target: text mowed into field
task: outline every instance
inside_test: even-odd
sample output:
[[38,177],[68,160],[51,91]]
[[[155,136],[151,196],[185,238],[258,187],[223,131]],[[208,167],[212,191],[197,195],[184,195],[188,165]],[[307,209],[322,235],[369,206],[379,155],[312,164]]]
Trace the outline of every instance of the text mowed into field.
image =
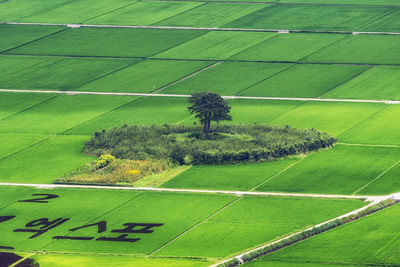
[[[285,248],[279,251],[270,254],[256,261],[257,262],[265,262],[277,260],[289,261],[297,264],[297,262],[318,262],[322,264],[327,263],[334,263],[343,265],[352,264],[358,265],[397,266],[400,258],[399,241],[396,233],[400,231],[398,221],[400,212],[400,207],[397,203],[396,205],[338,228],[334,230],[323,233],[307,240]],[[257,265],[248,264],[248,266],[265,266],[261,264]]]
[[[70,29],[37,41],[10,51],[7,53],[16,54],[53,55],[90,56],[132,57],[148,57],[196,37],[205,33],[202,31],[176,30],[142,29],[87,28],[80,28],[76,29]],[[40,26],[43,31],[48,26]]]
[[390,7],[375,7],[328,5],[283,5],[278,4],[262,9],[224,25],[224,27],[250,28],[273,29],[290,29],[313,30],[331,30],[335,31],[346,30],[357,30],[371,21],[376,19],[395,10]]
[[400,148],[373,147],[359,146],[338,145],[333,149],[321,152],[313,153],[288,169],[265,183],[256,190],[261,191],[300,192],[332,194],[359,194],[363,188],[390,168],[400,160]]
[[[30,251],[34,250],[63,252],[94,253],[149,254],[156,251],[155,255],[176,255],[177,251],[187,251],[178,256],[223,257],[285,234],[334,217],[365,205],[361,200],[334,200],[262,197],[241,197],[227,195],[121,191],[86,189],[28,189],[23,189],[24,194],[13,197],[6,193],[7,201],[13,200],[12,204],[0,210],[0,216],[16,216],[14,217],[3,217],[0,227],[3,234],[0,238],[0,246],[10,246],[19,251]],[[46,197],[46,195],[32,197],[32,194],[51,194],[46,203],[39,203],[31,200]],[[30,232],[44,225],[43,232]],[[1,190],[6,191],[14,189],[5,187]],[[246,235],[246,243],[241,242]],[[30,200],[26,202],[16,202],[22,200]],[[178,236],[189,230],[185,235]],[[175,237],[179,238],[170,243]]]

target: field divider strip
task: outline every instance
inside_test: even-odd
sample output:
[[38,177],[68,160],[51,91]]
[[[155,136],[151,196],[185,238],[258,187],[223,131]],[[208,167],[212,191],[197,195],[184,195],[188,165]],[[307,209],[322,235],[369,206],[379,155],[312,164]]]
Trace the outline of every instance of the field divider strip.
[[177,2],[175,1],[182,2],[196,2],[217,3],[221,3],[242,4],[269,4],[290,5],[309,5],[316,6],[314,5],[321,6],[340,6],[369,7],[386,7],[399,8],[400,6],[400,5],[378,5],[364,4],[360,4],[352,3],[348,4],[340,3],[342,4],[334,3],[302,3],[282,2],[278,0],[274,1],[262,1],[258,2],[254,1],[233,1],[225,0],[221,1],[215,0],[141,0],[144,2],[157,2],[155,1],[164,2]]
[[[55,94],[78,95],[104,95],[127,96],[141,96],[148,97],[146,96],[161,97],[174,97],[187,98],[191,95],[181,94],[165,94],[143,93],[128,93],[106,92],[99,92],[77,91],[65,91],[49,90],[45,90],[7,89],[0,89],[0,92],[28,93],[40,93]],[[231,100],[234,99],[240,99],[263,100],[271,100],[294,101],[305,101],[328,102],[338,102],[361,103],[372,103],[389,104],[396,105],[400,104],[400,101],[386,100],[377,100],[355,99],[344,99],[312,98],[301,98],[279,97],[238,96],[221,96],[225,99]]]
[[340,145],[355,146],[372,147],[379,147],[396,148],[400,148],[400,145],[393,145],[377,144],[365,144],[349,143],[343,142],[339,142],[335,144]]
[[150,256],[154,254],[162,249],[175,241],[189,232],[203,223],[221,212],[235,203],[241,199],[242,199],[242,196],[241,196],[231,201],[215,212],[209,215],[205,218],[200,221],[199,222],[183,232],[177,236],[161,246],[149,254],[147,255]]
[[156,94],[163,90],[168,88],[183,81],[193,77],[209,69],[213,68],[218,65],[222,63],[223,62],[218,61],[214,63],[213,63],[202,68],[177,80],[161,87],[152,92],[152,94]]
[[349,78],[344,81],[341,82],[333,87],[329,89],[325,92],[316,98],[323,98],[323,96],[334,90],[339,87],[353,80],[367,72],[375,67],[376,66],[369,66],[369,67],[357,74]]
[[275,178],[289,169],[305,159],[305,158],[309,156],[309,154],[306,155],[301,158],[302,159],[297,160],[293,163],[281,170],[277,173],[271,177],[265,180],[257,185],[248,191],[255,191],[255,190],[263,185],[269,181]]
[[113,9],[99,15],[97,15],[93,17],[83,20],[81,23],[86,23],[84,22],[89,21],[105,15],[112,13],[121,9],[124,9],[125,8],[139,3],[139,1],[137,2],[133,2],[126,5],[121,6],[117,8]]
[[11,186],[32,187],[44,189],[65,188],[82,188],[87,189],[120,190],[145,191],[162,192],[190,193],[207,194],[221,194],[241,196],[270,196],[293,197],[318,198],[337,199],[354,199],[370,201],[380,200],[388,197],[386,196],[372,196],[350,195],[321,194],[303,193],[292,193],[270,192],[241,191],[212,190],[198,189],[163,188],[145,187],[118,186],[88,185],[66,184],[40,184],[18,183],[0,183],[0,187],[3,186]]
[[[266,255],[275,251],[294,244],[301,241],[325,232],[331,229],[347,223],[369,215],[374,213],[379,210],[383,209],[397,203],[400,199],[395,199],[389,196],[382,199],[378,199],[363,207],[353,211],[347,213],[326,221],[302,230],[291,234],[277,240],[270,242],[258,247],[235,256],[220,262],[213,264],[208,267],[215,267],[222,266],[227,263],[236,260],[236,264],[228,265],[225,266],[237,266],[246,262],[243,258],[255,252],[260,251],[276,244],[277,245],[281,242],[290,239],[307,232],[311,232],[316,229],[323,227],[337,220],[343,220],[347,218],[351,218],[352,216],[356,216],[355,218],[347,220],[341,224],[325,229],[318,233],[313,234],[309,236],[306,236],[300,240],[296,240],[286,245],[279,247],[272,251],[255,257],[256,258]],[[370,208],[376,205],[389,199],[393,199],[394,203],[381,207],[381,208],[366,214],[357,217],[357,215],[363,212],[363,211],[367,212],[369,208]]]
[[70,28],[78,28],[82,27],[97,28],[117,28],[140,29],[153,29],[176,30],[194,30],[217,31],[228,31],[251,32],[270,32],[283,33],[281,32],[290,33],[316,33],[339,34],[343,34],[352,35],[356,34],[381,35],[400,35],[400,32],[384,32],[362,31],[344,31],[336,30],[338,31],[328,30],[313,30],[291,29],[293,30],[285,29],[276,29],[254,28],[233,28],[211,27],[198,27],[176,26],[152,26],[130,25],[112,25],[90,24],[70,24],[48,23],[42,23],[20,22],[0,22],[0,24],[13,25],[25,25],[48,26],[62,26]]
[[[0,56],[7,56],[11,57],[15,56],[44,57],[52,57],[75,58],[84,58],[107,59],[120,59],[129,60],[133,59],[140,60],[152,60],[159,61],[157,60],[172,61],[170,60],[177,61],[213,62],[217,61],[224,62],[253,63],[280,63],[312,65],[338,65],[361,66],[387,66],[400,67],[400,64],[374,63],[367,63],[335,62],[319,62],[285,61],[257,60],[245,60],[223,59],[200,59],[178,58],[159,58],[152,56],[153,57],[115,56],[106,56],[108,55],[100,56],[76,55],[68,55],[40,54],[30,54],[26,53],[20,54],[16,53],[10,54],[5,54],[0,51]],[[167,48],[165,51],[171,48]],[[200,37],[200,35],[196,37]]]
[[365,24],[359,27],[359,29],[361,32],[363,28],[365,28],[370,25],[378,21],[379,21],[384,18],[391,15],[392,14],[400,10],[398,9],[400,8],[394,8],[394,9],[390,11],[385,14],[384,14],[378,18],[375,19],[371,21],[369,21]]
[[160,23],[162,22],[178,16],[193,10],[198,8],[200,7],[209,4],[206,2],[199,2],[197,3],[203,3],[199,5],[198,5],[183,11],[177,14],[171,16],[167,18],[162,19],[149,25],[150,26],[154,26],[155,24]]
[[399,160],[396,162],[391,166],[378,175],[378,176],[363,186],[353,192],[352,195],[354,195],[358,193],[370,185],[378,180],[384,175],[399,164],[400,162],[400,160]]

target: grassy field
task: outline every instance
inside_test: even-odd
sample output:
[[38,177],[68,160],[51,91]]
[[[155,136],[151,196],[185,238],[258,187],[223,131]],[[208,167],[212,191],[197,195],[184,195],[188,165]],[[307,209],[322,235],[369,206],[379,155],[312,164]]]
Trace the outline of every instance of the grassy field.
[[279,64],[243,62],[223,62],[197,75],[172,86],[165,89],[161,93],[182,94],[188,94],[205,90],[213,91],[222,95],[234,95],[241,91],[268,78],[275,75],[280,72],[293,66],[292,64]]
[[173,17],[159,22],[154,25],[163,26],[175,26],[198,27],[219,27],[243,16],[250,14],[269,5],[260,4],[256,5],[252,4],[241,4],[219,3],[207,3],[205,4]]
[[351,79],[355,76],[368,69],[368,67],[364,66],[328,65],[307,64],[298,64],[266,79],[256,84],[241,92],[240,95],[251,96],[265,96],[288,97],[318,97],[324,94],[330,90]]
[[7,38],[0,38],[0,53],[16,47],[29,43],[33,41],[55,33],[65,29],[64,27],[54,26],[50,26],[46,27],[29,25],[31,26],[13,25],[5,25],[0,24],[0,35],[9,37]]
[[341,98],[364,99],[375,99],[396,100],[400,100],[400,94],[397,89],[400,87],[400,68],[393,66],[376,66],[363,73],[355,79],[350,80],[342,85],[327,93],[324,97],[329,98]]
[[396,0],[379,0],[381,1],[373,0],[278,0],[278,2],[283,3],[296,3],[317,4],[338,4],[359,5],[373,5],[371,6],[378,5],[391,5],[395,6],[396,5],[400,5],[398,1]]
[[276,35],[275,33],[256,32],[256,33],[244,32],[214,31],[208,33],[193,40],[187,42],[154,56],[156,58],[167,58],[190,59],[198,59],[221,60],[226,59],[241,51]]
[[400,24],[399,20],[400,16],[400,11],[398,10],[394,12],[373,23],[369,24],[361,29],[363,31],[373,31],[392,32],[399,32],[400,30]]
[[370,144],[393,145],[400,145],[399,133],[400,127],[394,119],[400,114],[400,108],[397,104],[392,106],[386,106],[384,109],[369,117],[367,120],[361,121],[356,125],[350,129],[339,136],[339,139],[345,142],[354,143]]
[[194,61],[157,60],[146,60],[133,65],[83,85],[77,89],[81,91],[124,92],[149,93],[176,81],[204,68],[213,63],[214,62]]
[[161,187],[170,188],[182,188],[224,190],[237,190],[248,191],[272,177],[298,160],[299,159],[294,158],[292,159],[281,160],[263,163],[249,164],[223,165],[209,166],[205,165],[193,166],[179,175],[163,184]]
[[18,56],[0,56],[0,88],[21,89],[50,90],[68,90],[73,89],[91,81],[118,70],[130,64],[136,63],[138,61],[129,60],[85,58],[40,57]]
[[[15,54],[52,55],[87,56],[129,57],[148,57],[196,37],[205,33],[201,31],[169,30],[147,29],[124,29],[102,28],[78,28],[76,29],[69,29],[60,33],[37,41],[19,48],[12,50],[7,53]],[[48,27],[40,26],[42,31]],[[124,39],[124,42],[119,41]]]
[[151,25],[159,21],[161,21],[192,9],[201,5],[204,3],[196,2],[174,2],[170,1],[166,2],[157,2],[137,2],[131,5],[89,20],[85,22],[89,24],[114,25]]
[[400,64],[400,58],[397,56],[400,52],[399,39],[397,36],[385,35],[350,35],[336,43],[308,56],[304,60],[308,62],[345,63],[376,64]]
[[357,30],[371,21],[375,20],[395,10],[390,7],[365,7],[357,6],[358,7],[349,6],[297,5],[283,5],[278,4],[264,8],[226,24],[224,27],[251,28],[272,29],[290,29],[313,30],[332,30],[336,31],[351,30]]
[[275,34],[273,38],[268,39],[253,46],[231,57],[231,59],[237,60],[276,61],[296,61],[294,62],[302,61],[303,58],[345,37],[345,35],[337,34],[281,34],[277,35]]
[[400,150],[397,148],[389,148],[357,146],[338,145],[333,149],[312,154],[300,161],[289,169],[258,187],[256,191],[291,192],[302,192],[330,194],[360,194],[359,190],[387,170],[400,159]]
[[329,200],[286,198],[271,198],[243,197],[241,199],[216,215],[212,217],[188,233],[169,245],[160,250],[154,255],[165,256],[204,256],[216,258],[231,254],[237,251],[244,250],[277,238],[288,233],[304,228],[308,226],[346,212],[346,210],[354,209],[363,205],[358,201],[346,201],[346,206],[341,200]]
[[[131,101],[134,97],[110,96],[98,96],[76,95],[72,96],[62,95],[30,108],[25,111],[3,119],[0,128],[0,133],[39,134],[57,134],[68,130],[91,119],[93,119],[103,114]],[[21,99],[19,94],[14,94],[16,100]]]
[[[63,23],[67,24],[76,23],[82,23],[90,19],[112,11],[114,10],[134,3],[134,2],[127,0],[120,0],[116,1],[108,0],[75,0],[66,2],[64,0],[63,3],[52,8],[45,9],[38,12],[32,13],[25,17],[18,19],[19,22],[53,23]],[[45,5],[49,2],[52,1],[47,1]],[[27,5],[31,6],[32,4]]]
[[[266,256],[256,262],[267,262],[271,260],[281,260],[295,262],[306,262],[329,263],[357,265],[360,264],[378,265],[397,266],[399,258],[399,245],[398,234],[399,226],[397,222],[399,214],[399,206],[397,205],[378,212],[379,213],[369,216],[314,237]],[[250,263],[248,266],[264,266]]]
[[7,134],[3,134],[1,135],[0,136],[2,141],[0,144],[0,160],[6,157],[18,152],[23,149],[25,149],[39,142],[48,138],[48,136],[38,135],[23,135]]

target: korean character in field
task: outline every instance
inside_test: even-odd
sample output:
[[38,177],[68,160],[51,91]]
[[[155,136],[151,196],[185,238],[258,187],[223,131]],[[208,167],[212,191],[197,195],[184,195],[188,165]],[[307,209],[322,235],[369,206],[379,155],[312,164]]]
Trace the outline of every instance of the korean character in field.
[[115,233],[123,233],[117,237],[101,237],[96,239],[96,241],[110,241],[129,242],[135,242],[141,239],[139,238],[127,238],[128,234],[145,234],[152,233],[154,230],[151,228],[163,226],[162,225],[164,224],[146,223],[126,223],[122,225],[126,228],[113,230],[110,232]]
[[50,222],[48,218],[40,218],[42,219],[35,220],[26,224],[25,227],[30,228],[36,227],[38,229],[15,229],[14,232],[32,232],[37,233],[28,238],[31,238],[29,239],[35,238],[40,235],[56,227],[69,220],[69,218],[58,218]]
[[[101,233],[106,231],[107,229],[107,222],[105,221],[101,221],[96,223],[95,223],[78,227],[70,229],[68,230],[72,232],[73,232],[77,231],[81,229],[92,227],[97,227],[97,233]],[[53,239],[60,239],[79,240],[90,240],[94,239],[94,237],[82,236],[54,236]]]

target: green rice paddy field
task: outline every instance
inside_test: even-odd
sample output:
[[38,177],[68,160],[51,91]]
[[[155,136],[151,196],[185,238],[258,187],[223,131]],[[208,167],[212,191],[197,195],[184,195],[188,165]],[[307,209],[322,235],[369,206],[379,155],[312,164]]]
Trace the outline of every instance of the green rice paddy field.
[[[284,97],[290,99],[230,99],[232,123],[263,123],[324,131],[339,139],[335,148],[275,161],[249,164],[192,166],[157,185],[163,189],[190,189],[372,196],[400,193],[400,148],[399,103],[400,90],[400,2],[396,0],[345,0],[195,1],[66,0],[0,0],[0,37],[0,68],[0,90],[0,103],[0,183],[51,184],[56,179],[95,159],[82,153],[83,146],[96,131],[128,124],[148,125],[168,123],[190,125],[196,121],[187,111],[187,97],[175,97],[209,89],[225,96],[258,97]],[[364,206],[365,201],[298,197],[242,196],[233,194],[131,191],[73,188],[51,189],[0,185],[0,252],[13,252],[36,261],[42,266],[206,266]],[[399,207],[395,205],[371,215],[303,241],[246,264],[251,266],[282,267],[307,266],[399,266],[397,217]],[[50,221],[57,225],[37,237],[31,238],[36,232],[16,231]],[[38,197],[31,194],[52,194],[60,196],[45,203],[18,202]],[[126,224],[157,224],[148,230],[139,225],[129,231]],[[122,95],[117,93],[157,93],[171,96]],[[124,227],[129,241],[114,240],[124,232]],[[330,101],[309,101],[295,98],[319,98]],[[69,24],[92,25],[83,28]],[[367,31],[381,34],[352,33]],[[277,30],[295,30],[288,34]]]

